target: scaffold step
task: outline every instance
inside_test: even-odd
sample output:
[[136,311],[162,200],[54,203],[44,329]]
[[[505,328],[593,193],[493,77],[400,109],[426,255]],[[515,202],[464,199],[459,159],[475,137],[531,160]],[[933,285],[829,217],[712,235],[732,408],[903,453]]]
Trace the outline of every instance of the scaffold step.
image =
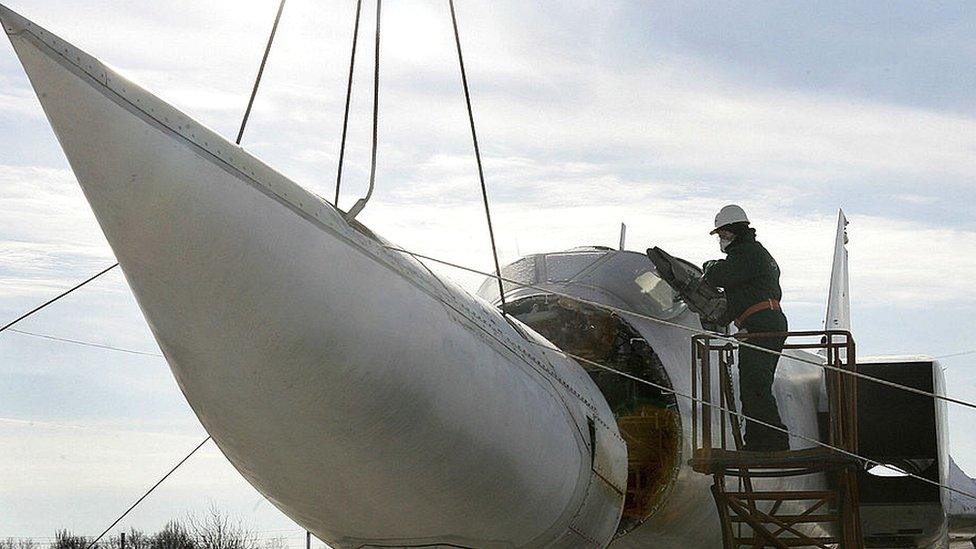
[[833,491],[824,490],[820,491],[764,491],[742,492],[724,492],[725,496],[746,500],[781,501],[824,500],[833,500],[837,498],[837,492]]
[[[775,515],[775,519],[789,524],[810,523],[820,523],[837,522],[840,518],[838,514],[822,514],[820,515]],[[729,518],[733,522],[745,522],[744,518],[737,516],[733,516]],[[773,524],[773,522],[768,520],[763,520],[762,518],[756,517],[760,522]]]
[[[753,538],[734,538],[738,546],[755,547],[778,547],[762,538]],[[777,538],[777,542],[788,547],[815,547],[809,541],[797,538]],[[840,543],[839,539],[835,537],[815,537],[810,540],[823,545],[835,544]]]
[[[794,474],[807,474],[811,471],[821,471],[838,468],[852,463],[851,458],[824,448],[814,448],[767,453],[730,450],[718,448],[697,449],[689,463],[695,471],[711,474],[733,470],[783,470],[783,476]],[[803,470],[803,473],[791,473],[791,470]]]

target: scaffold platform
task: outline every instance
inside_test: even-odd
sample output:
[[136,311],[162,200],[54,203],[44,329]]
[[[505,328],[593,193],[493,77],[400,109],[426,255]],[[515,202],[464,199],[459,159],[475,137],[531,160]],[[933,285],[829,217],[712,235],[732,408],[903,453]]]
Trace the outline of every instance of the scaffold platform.
[[[713,476],[712,493],[717,507],[725,549],[808,547],[830,549],[852,549],[864,547],[858,510],[857,472],[859,463],[855,456],[857,451],[855,377],[844,373],[855,368],[854,342],[849,333],[840,331],[820,331],[771,334],[737,334],[734,340],[705,334],[694,337],[692,343],[693,436],[694,452],[688,463],[697,473]],[[749,421],[737,411],[731,373],[738,343],[757,338],[786,335],[785,349],[805,349],[822,350],[826,366],[825,377],[828,406],[826,440],[810,448],[773,452],[743,451],[742,420]]]

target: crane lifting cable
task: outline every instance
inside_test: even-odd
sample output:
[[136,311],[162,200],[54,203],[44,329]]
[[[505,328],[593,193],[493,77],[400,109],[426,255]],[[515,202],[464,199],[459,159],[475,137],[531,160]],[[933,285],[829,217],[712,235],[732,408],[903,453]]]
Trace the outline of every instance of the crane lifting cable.
[[[453,0],[449,0],[449,5],[462,82],[463,90],[469,122],[492,252],[501,298],[501,312],[505,315],[506,306],[496,243],[495,239],[480,150],[464,62],[456,11]],[[359,199],[345,215],[347,222],[355,219],[372,196],[375,187],[376,165],[378,142],[378,105],[380,78],[381,14],[382,0],[376,0],[376,12],[374,46],[372,145],[369,183],[365,197]],[[348,127],[349,112],[354,74],[355,61],[362,0],[358,0],[354,24],[349,73],[340,147],[334,205],[338,209],[343,164]]]
[[347,135],[350,105],[354,75],[355,62],[359,30],[362,0],[357,0],[351,50],[351,54],[343,121],[336,181],[335,198],[333,204],[338,210],[345,149]]
[[714,331],[702,330],[668,321],[642,313],[586,299],[508,278],[502,278],[497,275],[419,253],[395,246],[385,245],[385,248],[412,256],[419,260],[427,260],[461,270],[504,281],[513,288],[528,288],[547,292],[559,297],[619,314],[638,318],[673,328],[689,332],[693,335],[706,335],[757,351],[808,364],[827,370],[836,371],[843,375],[849,375],[857,378],[954,404],[976,409],[976,403],[966,401],[926,391],[854,371],[846,370],[794,355],[790,355],[781,351],[776,351],[743,341]]
[[449,0],[450,9],[464,93],[472,137],[484,207],[486,216],[500,298],[500,302],[502,314],[506,315],[506,302],[496,244],[493,230],[480,150],[476,130],[469,90],[464,63],[455,8],[453,0]]
[[[468,88],[453,0],[449,0],[465,94],[482,191],[495,263],[495,273],[491,274],[452,263],[391,246],[386,248],[495,278],[499,286],[503,315],[505,307],[503,283],[531,287],[501,276],[495,243],[475,126]],[[285,2],[281,0],[273,26],[237,137],[237,143],[240,144],[263,74]],[[840,373],[951,403],[975,409],[976,404],[902,385],[856,372],[841,369]],[[0,333],[58,300],[77,290],[116,267],[116,263],[43,304],[24,314],[0,328]],[[630,315],[669,325],[671,323],[635,312],[583,300],[566,294],[564,297],[610,310],[621,314]],[[752,348],[758,351],[786,357],[790,359],[808,363],[827,369],[835,369],[830,366],[777,352],[744,342],[736,342],[742,346]],[[374,124],[373,175],[375,175],[376,131],[376,101],[378,89],[378,65],[379,47],[376,51],[377,63],[374,81]],[[357,5],[352,56],[350,67],[350,86],[347,96],[347,112],[355,54],[355,45],[358,29],[361,0]],[[674,327],[730,340],[720,334],[695,330],[686,326],[674,325]],[[380,10],[380,0],[377,6],[377,28],[376,45],[379,46]],[[975,350],[944,356],[954,356],[970,354]],[[345,139],[345,128],[343,134],[343,146]],[[75,343],[88,344],[84,342],[71,341]]]
[[[347,222],[353,220],[362,210],[371,197],[375,186],[376,164],[378,141],[378,110],[380,63],[381,15],[382,0],[376,0],[376,15],[374,45],[373,111],[372,130],[372,145],[369,184],[365,197],[359,199],[346,215]],[[350,65],[350,84],[349,93],[351,93],[351,83],[355,52],[353,47],[353,60]],[[343,139],[343,150],[345,145],[345,122],[344,120]],[[357,7],[356,32],[358,32],[358,5]],[[338,202],[338,182],[337,185],[337,197],[336,202]],[[347,95],[347,113],[348,111],[348,93]]]
[[279,4],[270,35],[256,76],[245,112],[235,142],[238,146],[241,144],[243,137],[257,94],[270,53],[271,49],[280,21],[286,2],[286,0],[282,0]]
[[[235,142],[237,146],[241,144],[245,131],[263,75],[282,14],[287,0],[281,0],[275,18],[272,28],[259,68],[239,129]],[[15,319],[0,327],[0,333],[8,329],[43,309],[86,285],[119,266],[117,262],[44,303],[27,312]]]

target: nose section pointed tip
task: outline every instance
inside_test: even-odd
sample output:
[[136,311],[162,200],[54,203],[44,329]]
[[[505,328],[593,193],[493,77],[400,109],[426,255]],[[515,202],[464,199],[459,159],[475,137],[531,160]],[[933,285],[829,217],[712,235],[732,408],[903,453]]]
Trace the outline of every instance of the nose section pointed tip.
[[14,34],[19,32],[30,26],[30,21],[12,10],[3,4],[0,4],[0,26],[1,24],[7,34]]

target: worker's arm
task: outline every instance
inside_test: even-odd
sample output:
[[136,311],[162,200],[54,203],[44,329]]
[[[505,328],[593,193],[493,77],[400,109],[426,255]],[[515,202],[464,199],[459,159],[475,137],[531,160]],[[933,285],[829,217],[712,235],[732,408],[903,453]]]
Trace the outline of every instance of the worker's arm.
[[748,258],[741,254],[730,255],[727,259],[707,261],[704,265],[704,281],[715,287],[726,288],[735,287],[744,283],[757,275],[757,273]]

